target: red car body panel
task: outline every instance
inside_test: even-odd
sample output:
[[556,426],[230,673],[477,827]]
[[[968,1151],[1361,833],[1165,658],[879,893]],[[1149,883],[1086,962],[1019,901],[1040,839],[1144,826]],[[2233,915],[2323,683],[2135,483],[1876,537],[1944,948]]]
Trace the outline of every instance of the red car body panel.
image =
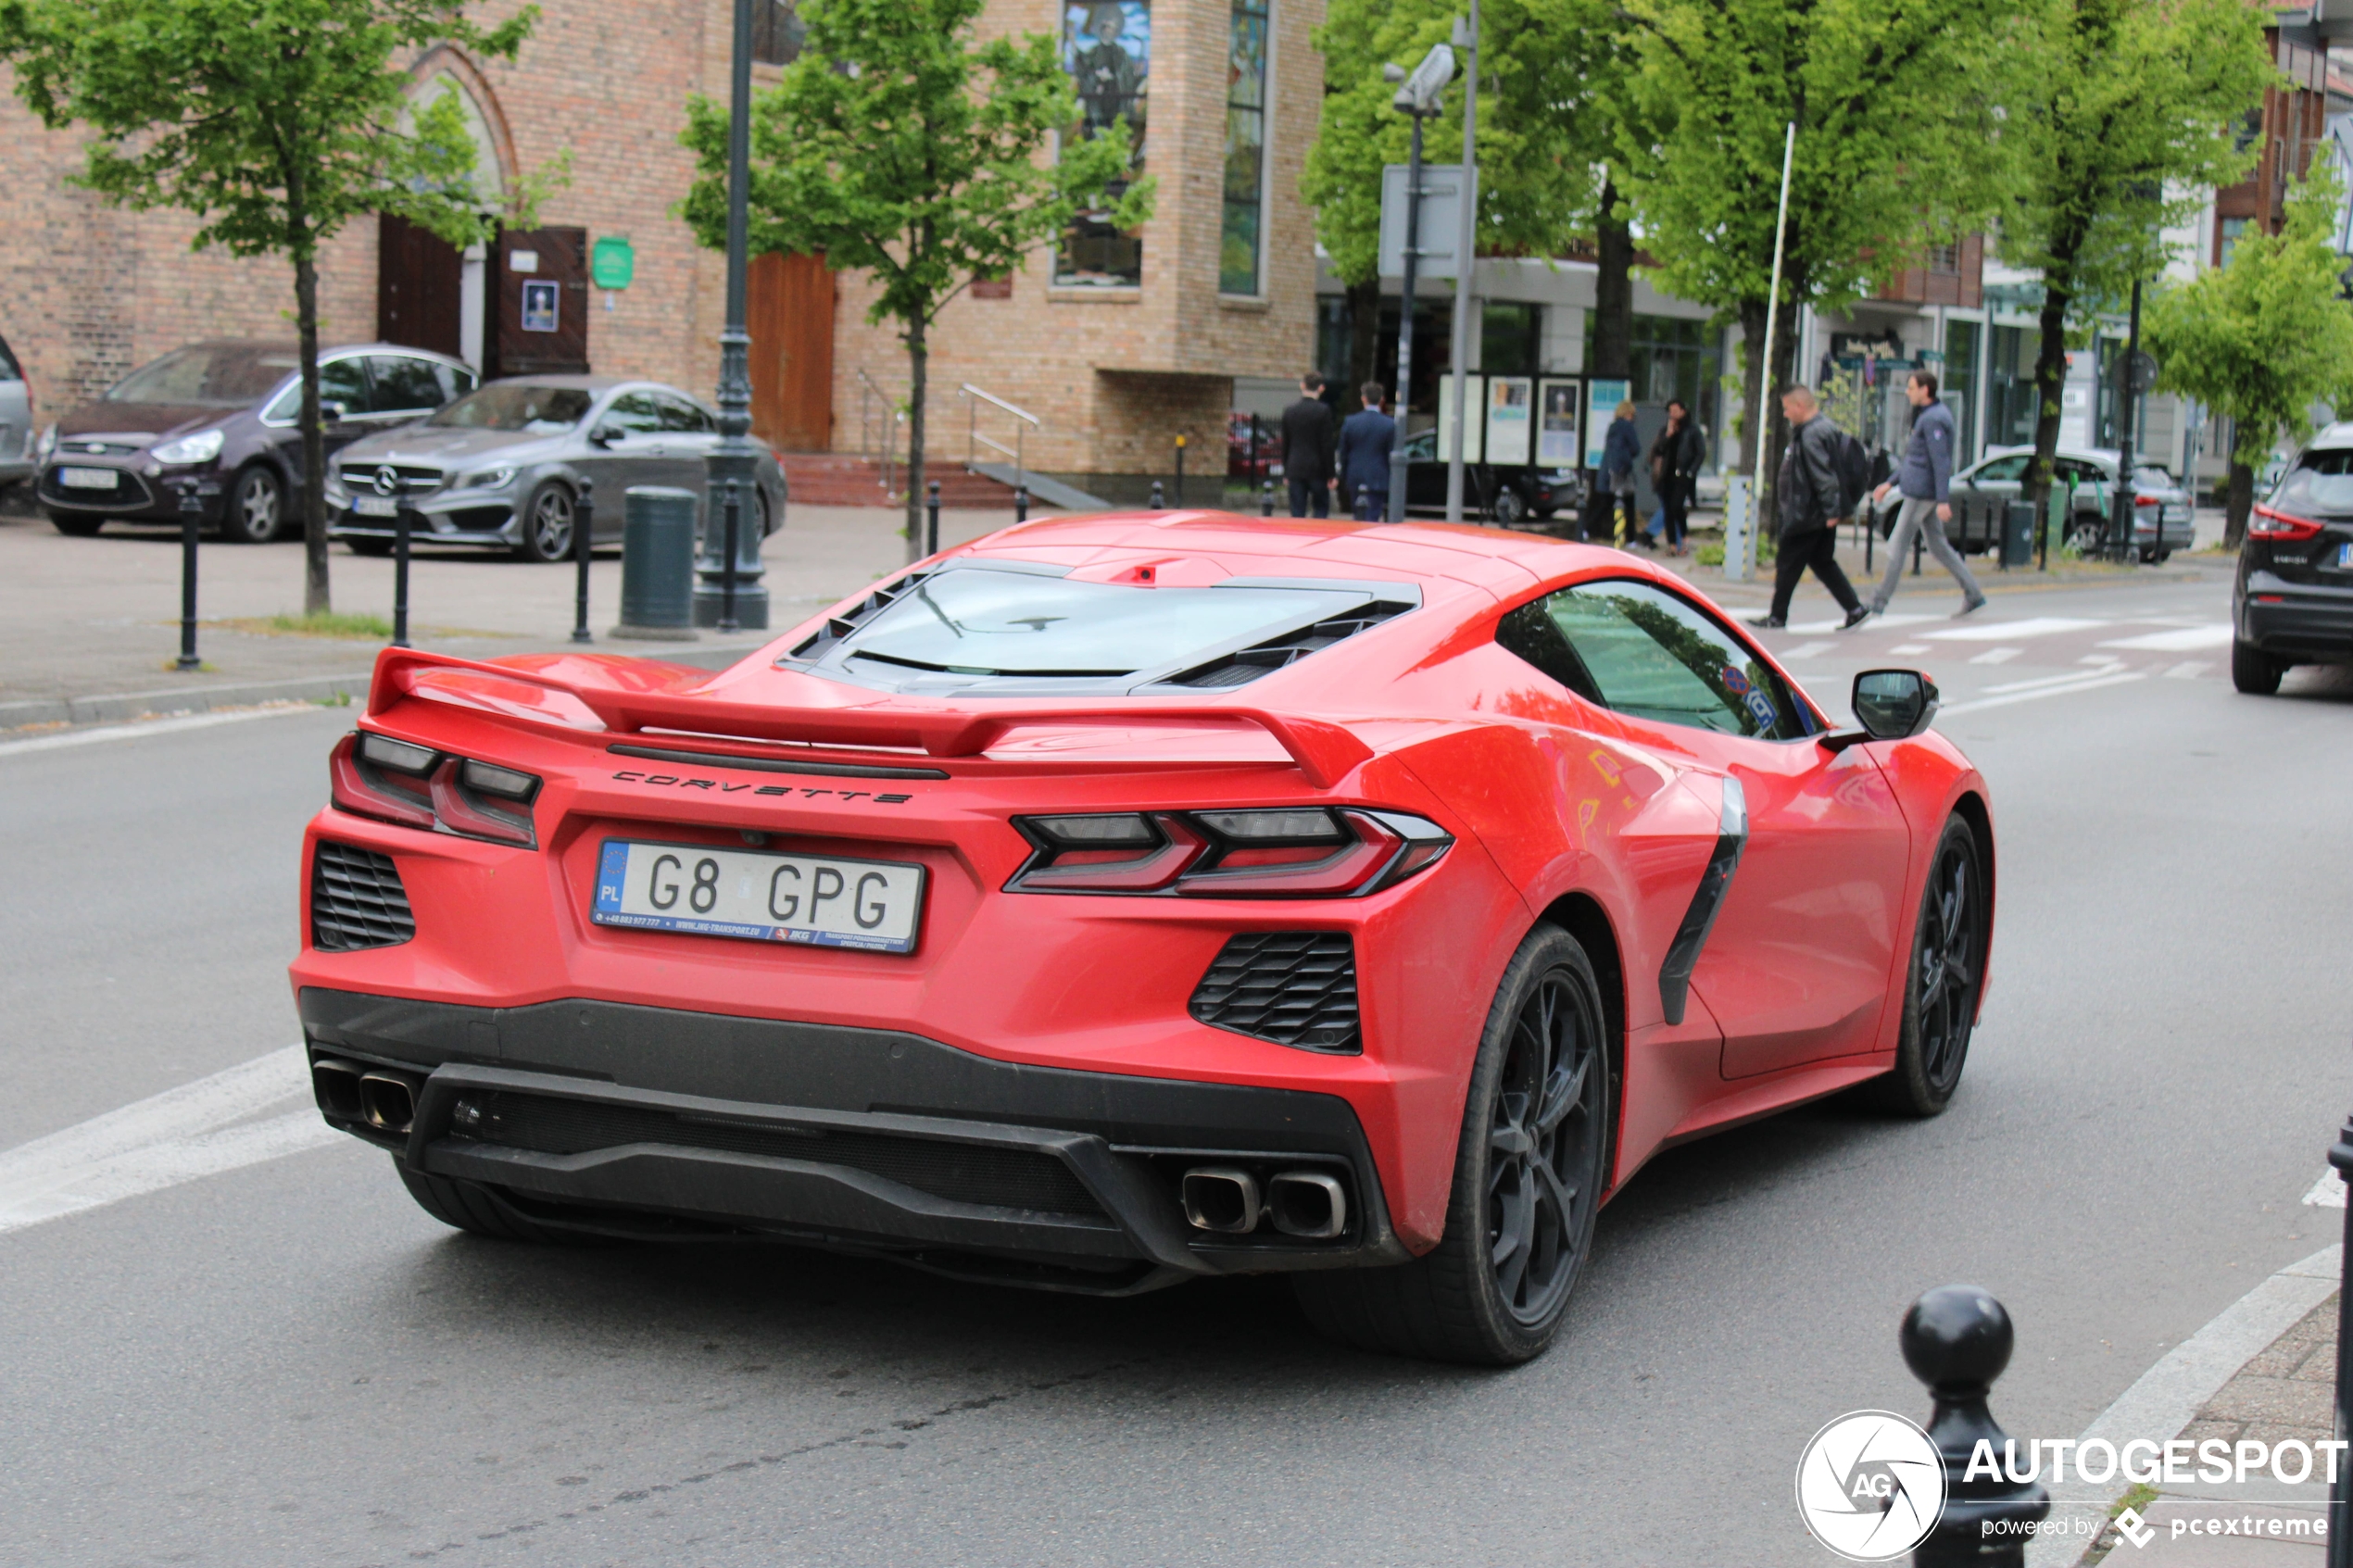
[[[296,986],[503,1010],[573,998],[911,1033],[997,1061],[1338,1096],[1360,1122],[1398,1238],[1419,1253],[1441,1236],[1471,1062],[1504,965],[1534,922],[1570,909],[1596,911],[1614,952],[1597,954],[1623,1034],[1617,1183],[1666,1144],[1845,1086],[1892,1063],[1908,947],[1935,835],[1954,809],[1986,813],[1984,783],[1941,736],[1846,746],[1758,741],[1633,719],[1582,701],[1496,643],[1502,614],[1574,580],[1624,576],[1703,602],[1674,576],[1618,552],[1491,530],[1173,513],[1025,523],[947,553],[1051,563],[1083,580],[1182,587],[1248,575],[1401,580],[1419,588],[1421,606],[1225,694],[1093,702],[928,698],[861,688],[774,665],[850,600],[722,671],[589,655],[532,656],[481,665],[387,649],[362,724],[366,730],[538,776],[535,849],[420,830],[329,807],[308,827]],[[1008,893],[1031,851],[1013,816],[1308,804],[1373,807],[1428,818],[1456,841],[1428,870],[1366,897],[1309,899]],[[921,863],[929,882],[917,947],[906,955],[802,947],[592,924],[598,847],[609,837],[742,847],[750,833],[776,849]],[[1362,1054],[1319,1054],[1197,1022],[1187,1002],[1229,936],[1271,930],[1348,932],[1357,958]],[[393,857],[415,912],[416,936],[394,946],[329,952],[310,942],[311,861],[321,837]],[[1714,847],[1728,771],[1743,781],[1752,834],[1677,1024],[1666,1022],[1656,975]],[[731,768],[727,755],[774,759],[781,742],[811,762],[919,764],[948,776],[901,783]],[[617,743],[708,753],[693,765],[612,754]]]

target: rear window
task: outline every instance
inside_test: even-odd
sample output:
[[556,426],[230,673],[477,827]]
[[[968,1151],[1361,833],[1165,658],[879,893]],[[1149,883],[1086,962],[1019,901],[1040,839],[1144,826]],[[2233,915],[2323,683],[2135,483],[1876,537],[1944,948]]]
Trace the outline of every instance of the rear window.
[[539,434],[554,434],[575,427],[591,408],[596,395],[586,389],[501,382],[481,388],[446,407],[423,422],[430,426],[487,429]]
[[0,340],[0,380],[12,381],[24,380],[20,367],[4,338]]
[[2168,489],[2176,487],[2177,481],[2170,471],[2160,467],[2151,465],[2135,467],[2133,482],[2136,487],[2147,489]]
[[2270,499],[2309,513],[2331,514],[2353,513],[2353,450],[2326,450],[2306,453],[2299,465],[2285,475]]
[[243,407],[262,398],[299,365],[297,353],[294,348],[245,344],[197,345],[172,352],[135,370],[104,393],[104,401],[141,404]]

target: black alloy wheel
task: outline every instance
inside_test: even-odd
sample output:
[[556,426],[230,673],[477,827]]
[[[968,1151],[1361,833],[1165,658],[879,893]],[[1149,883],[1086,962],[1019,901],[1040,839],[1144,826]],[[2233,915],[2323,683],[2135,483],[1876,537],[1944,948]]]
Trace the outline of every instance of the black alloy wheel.
[[243,544],[267,544],[277,536],[284,513],[283,485],[273,470],[257,462],[241,470],[233,481],[222,514],[220,531],[225,541]]
[[1871,1085],[1887,1109],[1923,1118],[1943,1112],[1961,1078],[1981,996],[1990,929],[1990,908],[1976,835],[1968,822],[1957,815],[1948,820],[1934,854],[1915,929],[1895,1062],[1891,1073]]
[[1609,1028],[1592,965],[1574,936],[1543,923],[1529,934],[1504,972],[1472,1070],[1443,1236],[1432,1251],[1403,1266],[1296,1273],[1292,1283],[1305,1313],[1321,1333],[1367,1349],[1479,1365],[1514,1365],[1541,1354],[1558,1335],[1574,1288],[1591,1252],[1598,1207],[1606,1188],[1615,1123]]
[[551,481],[544,483],[532,493],[523,511],[521,539],[514,551],[520,559],[553,564],[570,558],[575,517],[573,495],[562,483]]
[[1508,484],[1499,486],[1491,507],[1492,521],[1497,526],[1509,529],[1521,527],[1526,522],[1527,508],[1517,492]]

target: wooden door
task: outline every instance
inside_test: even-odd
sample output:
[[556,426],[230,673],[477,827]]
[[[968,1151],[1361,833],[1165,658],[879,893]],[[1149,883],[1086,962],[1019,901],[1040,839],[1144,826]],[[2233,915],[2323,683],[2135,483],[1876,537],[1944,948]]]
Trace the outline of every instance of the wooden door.
[[821,257],[769,253],[751,257],[747,277],[753,433],[781,451],[823,452],[831,448],[835,281]]
[[461,357],[460,309],[462,260],[459,250],[430,232],[395,215],[379,216],[378,340]]
[[495,358],[488,373],[498,376],[589,372],[588,348],[589,295],[587,234],[585,228],[557,227],[527,231],[503,230],[498,238],[495,273],[489,286]]

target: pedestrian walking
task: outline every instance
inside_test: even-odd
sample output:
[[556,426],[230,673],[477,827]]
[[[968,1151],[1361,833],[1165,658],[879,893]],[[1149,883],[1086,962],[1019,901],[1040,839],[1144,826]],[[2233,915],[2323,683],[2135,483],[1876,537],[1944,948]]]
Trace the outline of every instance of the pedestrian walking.
[[1367,382],[1360,388],[1361,410],[1342,422],[1337,447],[1342,497],[1353,505],[1353,514],[1359,521],[1385,521],[1389,500],[1390,456],[1395,443],[1396,421],[1381,410],[1386,389],[1378,382]]
[[1649,453],[1654,489],[1660,502],[1660,525],[1668,553],[1679,556],[1688,553],[1684,543],[1689,509],[1695,494],[1697,475],[1704,460],[1704,443],[1686,404],[1675,398],[1667,403],[1667,423],[1654,441]]
[[1284,408],[1280,421],[1290,517],[1318,517],[1328,518],[1338,424],[1331,408],[1321,396],[1327,383],[1323,375],[1311,370],[1301,379],[1302,398]]
[[1791,437],[1780,460],[1775,491],[1775,517],[1779,542],[1775,585],[1768,616],[1756,624],[1769,628],[1783,628],[1793,592],[1809,567],[1846,613],[1842,630],[1860,625],[1869,616],[1836,558],[1836,525],[1849,512],[1839,460],[1841,447],[1850,439],[1822,413],[1812,389],[1800,385],[1786,389],[1780,397]]
[[1615,498],[1612,508],[1614,542],[1621,546],[1643,540],[1637,507],[1636,466],[1642,459],[1642,449],[1635,420],[1635,406],[1630,399],[1619,402],[1605,434],[1601,473],[1604,492]]
[[1944,526],[1951,520],[1950,489],[1956,426],[1948,408],[1940,401],[1938,378],[1929,370],[1915,370],[1907,381],[1906,395],[1916,410],[1906,448],[1895,477],[1877,489],[1874,499],[1884,501],[1892,490],[1901,490],[1902,504],[1888,549],[1888,569],[1869,604],[1870,613],[1883,614],[1898,590],[1904,559],[1917,537],[1923,537],[1929,552],[1963,589],[1964,600],[1956,619],[1982,608],[1988,600],[1962,558],[1950,543]]

